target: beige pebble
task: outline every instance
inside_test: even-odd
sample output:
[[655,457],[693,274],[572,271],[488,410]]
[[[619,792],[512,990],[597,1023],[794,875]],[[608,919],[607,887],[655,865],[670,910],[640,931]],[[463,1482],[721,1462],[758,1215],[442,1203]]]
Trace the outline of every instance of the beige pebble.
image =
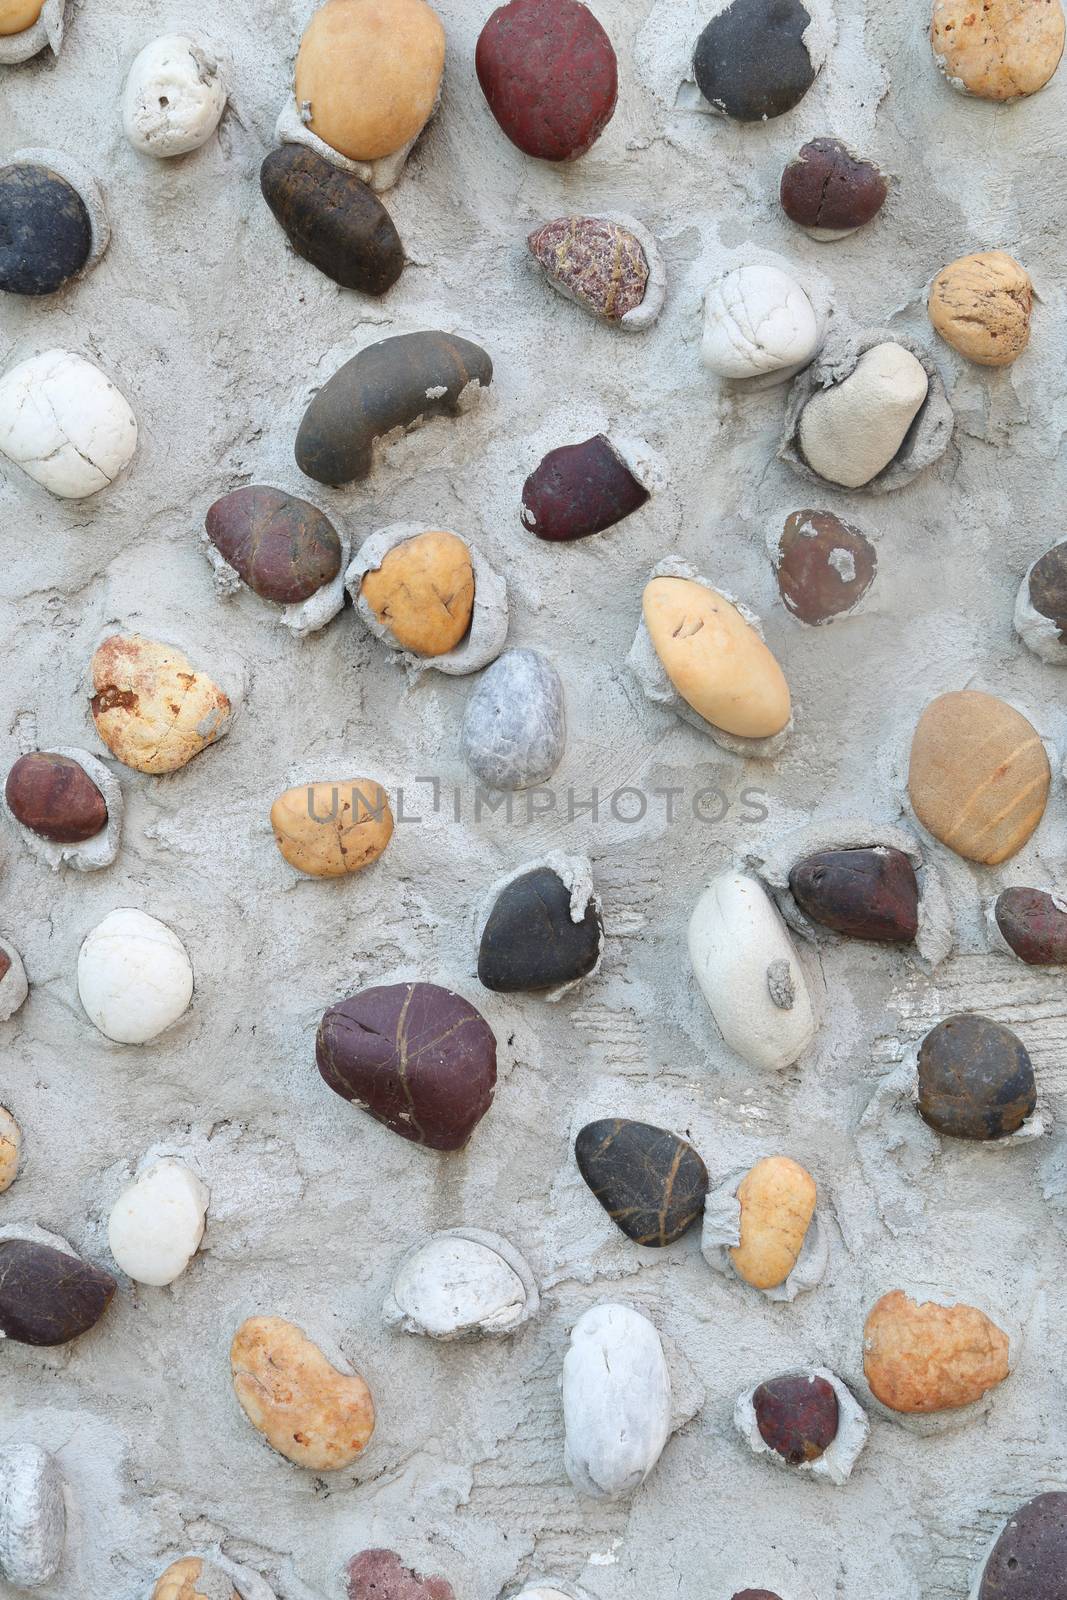
[[1008,101],[1036,93],[1051,79],[1062,57],[1065,38],[1065,20],[1060,0],[954,0],[935,0],[930,35],[934,56],[948,80],[960,91],[994,101]]
[[736,1194],[741,1208],[740,1228],[742,1241],[728,1253],[737,1273],[753,1287],[764,1290],[775,1288],[784,1283],[795,1267],[816,1207],[817,1189],[811,1174],[789,1157],[775,1156],[758,1161],[741,1183]]
[[1029,341],[1033,286],[1025,269],[1009,255],[999,250],[968,255],[947,265],[934,279],[928,301],[928,314],[935,331],[957,351],[977,364],[994,367],[1010,366],[1025,349]]
[[7,1109],[0,1106],[0,1192],[4,1192],[11,1187],[17,1176],[21,1153],[22,1137],[19,1125],[14,1117]]
[[186,656],[177,648],[135,635],[112,635],[101,644],[92,660],[93,697],[91,707],[98,734],[118,760],[135,770],[154,775],[175,772],[227,732],[234,712],[229,698],[209,677],[194,670]]
[[242,1600],[225,1574],[196,1557],[186,1557],[172,1564],[159,1578],[152,1592],[151,1600]]
[[350,1465],[362,1452],[373,1434],[375,1415],[370,1389],[360,1376],[338,1371],[299,1327],[277,1316],[248,1318],[237,1331],[230,1350],[234,1390],[247,1417],[273,1448],[296,1465],[316,1471],[335,1470]]
[[286,790],[272,805],[270,816],[276,844],[284,859],[297,870],[313,877],[336,878],[360,871],[381,856],[392,836],[394,824],[386,793],[374,779],[359,778],[341,781],[314,783]]
[[469,547],[456,534],[444,531],[429,531],[403,541],[388,552],[378,568],[363,575],[360,592],[381,624],[387,627],[400,646],[424,657],[440,656],[454,649],[468,633],[473,610],[475,583]]
[[24,31],[38,21],[43,8],[44,0],[0,0],[0,37],[14,35]]
[[643,597],[644,620],[654,648],[678,694],[713,727],[740,737],[765,738],[781,732],[789,723],[791,712],[790,691],[777,660],[739,610],[718,592],[695,580],[678,577],[657,577],[648,582]]
[[961,1407],[979,1400],[988,1390],[1000,1384],[1009,1374],[1009,1338],[981,1311],[964,1303],[948,1307],[928,1302],[918,1304],[898,1289],[881,1298],[870,1312],[864,1332],[864,1370],[873,1394],[888,1407],[900,1413],[929,1413]]
[[816,392],[804,407],[799,419],[798,440],[803,459],[825,480],[849,488],[859,488],[870,482],[894,460],[928,393],[929,379],[921,363],[911,352],[889,340],[866,350],[848,376],[828,389]]

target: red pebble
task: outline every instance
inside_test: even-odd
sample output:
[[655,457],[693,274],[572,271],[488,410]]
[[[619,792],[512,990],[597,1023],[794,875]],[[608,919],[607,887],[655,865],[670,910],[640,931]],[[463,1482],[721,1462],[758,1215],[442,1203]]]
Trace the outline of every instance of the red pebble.
[[606,530],[635,511],[649,499],[649,491],[638,481],[604,435],[598,435],[580,444],[560,447],[548,453],[525,484],[522,499],[522,522],[541,539],[551,541],[572,541]]
[[577,0],[512,0],[490,15],[476,46],[476,72],[490,109],[508,138],[527,155],[553,162],[575,161],[590,149],[611,118],[617,101],[617,59],[608,35],[589,9]]
[[383,1549],[368,1549],[351,1558],[346,1569],[348,1600],[455,1600],[453,1588],[443,1577],[425,1577],[404,1566],[396,1552]]

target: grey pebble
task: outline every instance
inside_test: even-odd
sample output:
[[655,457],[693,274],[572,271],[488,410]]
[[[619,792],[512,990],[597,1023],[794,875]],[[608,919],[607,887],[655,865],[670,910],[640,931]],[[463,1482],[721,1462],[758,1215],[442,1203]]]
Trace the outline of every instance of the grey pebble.
[[483,674],[468,702],[462,729],[462,754],[477,777],[487,786],[499,789],[518,790],[542,783],[552,776],[562,759],[567,738],[563,686],[556,669],[540,654],[528,649],[515,649],[504,652]]

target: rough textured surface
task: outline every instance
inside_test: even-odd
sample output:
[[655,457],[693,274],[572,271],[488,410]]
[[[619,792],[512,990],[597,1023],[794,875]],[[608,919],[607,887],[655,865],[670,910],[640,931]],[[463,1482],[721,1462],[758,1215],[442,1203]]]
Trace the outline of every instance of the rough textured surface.
[[1065,21],[1060,0],[983,0],[980,8],[961,0],[934,0],[930,38],[935,60],[953,88],[992,101],[1008,101],[1033,94],[1045,86],[1058,67],[1064,49]]
[[1028,965],[1067,966],[1067,904],[1047,891],[1022,887],[1012,887],[1001,892],[995,903],[994,915],[1000,933],[1016,955]]
[[799,0],[734,0],[707,25],[697,42],[693,60],[694,75],[701,93],[712,106],[731,117],[747,122],[774,118],[794,108],[811,87],[819,67],[813,61],[804,36],[812,20],[810,13]]
[[866,849],[827,850],[798,861],[789,873],[790,888],[801,909],[815,921],[853,938],[891,943],[912,941],[918,930],[919,887],[914,868],[902,851],[877,847]]
[[451,532],[437,530],[422,533],[393,547],[382,559],[381,564],[363,576],[359,592],[377,619],[401,648],[423,656],[441,656],[455,649],[470,628],[475,596],[475,581],[470,550],[463,540]]
[[928,312],[933,329],[960,353],[980,365],[994,367],[1008,366],[1022,354],[1029,341],[1034,289],[1026,270],[1005,251],[990,251],[963,257],[947,265],[934,278],[928,302]]
[[839,1411],[837,1395],[832,1385],[822,1378],[795,1373],[764,1382],[754,1392],[753,1401],[759,1432],[764,1441],[791,1465],[814,1460],[825,1452],[837,1435]]
[[0,1331],[7,1339],[34,1346],[57,1346],[79,1337],[94,1327],[107,1309],[118,1287],[109,1273],[56,1248],[27,1239],[0,1238]]
[[500,893],[486,921],[478,948],[478,980],[486,987],[500,993],[551,990],[586,976],[598,962],[603,942],[603,925],[596,897],[590,896],[581,915],[575,917],[571,888],[553,868],[540,866],[512,880]]
[[425,1577],[405,1565],[395,1552],[382,1549],[368,1549],[352,1557],[346,1566],[347,1600],[455,1600],[453,1587],[444,1578],[436,1576]]
[[815,238],[825,240],[841,238],[872,220],[882,208],[888,192],[886,179],[876,164],[855,154],[838,138],[818,138],[807,143],[783,171],[779,192],[782,206],[789,219],[810,231]]
[[799,447],[808,466],[823,479],[846,488],[860,488],[871,482],[893,462],[928,394],[928,377],[914,354],[888,341],[864,352],[851,373],[829,388],[813,396],[802,412],[798,428]]
[[38,1589],[55,1578],[62,1559],[66,1530],[66,1511],[62,1470],[53,1454],[30,1442],[14,1441],[0,1453],[0,1576],[17,1590]]
[[104,796],[79,763],[70,758],[48,752],[34,752],[21,757],[12,767],[5,782],[5,797],[8,807],[19,822],[44,838],[59,843],[78,843],[91,839],[107,826],[108,812]]
[[1021,1506],[1012,1515],[996,1543],[982,1574],[977,1600],[1059,1600],[1064,1588],[1064,1574],[1067,1569],[1067,1493],[1051,1492],[1040,1495]]
[[587,537],[608,529],[638,509],[649,499],[649,491],[636,477],[605,435],[598,435],[579,444],[561,446],[549,452],[526,481],[522,494],[522,521],[538,538],[549,541],[569,541]]
[[285,791],[271,806],[270,818],[276,844],[284,859],[299,871],[317,878],[336,878],[361,871],[377,860],[391,840],[395,823],[383,787],[372,779],[357,778],[305,785]]
[[620,321],[642,305],[649,279],[649,265],[637,236],[617,222],[602,218],[569,216],[553,219],[531,233],[527,241],[529,250],[555,287],[594,315],[608,321]]
[[60,175],[40,166],[19,163],[0,168],[0,291],[31,296],[51,295],[85,266],[92,247],[92,230],[88,210],[75,188]]
[[891,1410],[908,1414],[922,1414],[963,1407],[981,1399],[988,1391],[1002,1383],[1009,1373],[1009,1343],[1007,1335],[980,1310],[968,1304],[943,1305],[930,1302],[917,1303],[898,1289],[880,1299],[869,1314],[864,1331],[864,1371],[874,1396]]
[[375,1427],[375,1412],[370,1390],[360,1375],[338,1370],[315,1343],[295,1324],[274,1315],[248,1318],[235,1332],[230,1353],[234,1392],[249,1421],[279,1453],[295,1465],[317,1472],[339,1470],[351,1464],[365,1449]]
[[645,1123],[620,1119],[605,1119],[585,1125],[575,1141],[575,1155],[580,1172],[596,1198],[627,1237],[644,1246],[664,1247],[678,1240],[701,1215],[709,1181],[705,1164],[691,1144],[666,1130]]
[[789,515],[773,559],[783,604],[800,621],[814,625],[826,623],[855,609],[873,583],[877,568],[877,551],[862,532],[828,511],[803,510]]
[[341,568],[342,544],[330,520],[311,503],[269,486],[249,485],[226,494],[211,505],[205,518],[205,531],[212,544],[246,584],[262,598],[281,604],[301,603],[334,579]]
[[125,133],[134,149],[146,155],[167,160],[196,150],[213,135],[225,108],[228,89],[227,63],[218,46],[201,35],[165,34],[149,42],[135,59],[127,77],[121,106]]
[[618,76],[616,56],[607,33],[590,10],[578,0],[511,0],[491,14],[478,39],[475,62],[478,79],[490,109],[508,138],[527,155],[554,162],[570,162],[587,153],[613,116],[617,98]]
[[1003,1138],[1017,1132],[1036,1108],[1037,1098],[1033,1066],[1025,1047],[1011,1030],[987,1018],[972,1014],[962,1014],[946,1018],[925,1037],[918,1053],[918,1107],[923,1118],[940,1133],[956,1138],[982,1141]]
[[342,287],[377,297],[387,292],[398,280],[406,263],[403,246],[388,211],[369,186],[353,175],[336,167],[314,150],[294,144],[286,144],[268,154],[260,170],[260,184],[265,199],[297,254]]

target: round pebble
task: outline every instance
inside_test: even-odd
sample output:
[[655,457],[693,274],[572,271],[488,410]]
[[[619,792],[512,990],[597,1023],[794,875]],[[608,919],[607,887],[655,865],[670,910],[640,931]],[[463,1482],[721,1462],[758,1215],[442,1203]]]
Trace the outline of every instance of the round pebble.
[[110,1251],[121,1271],[136,1282],[160,1288],[173,1282],[184,1273],[202,1240],[210,1192],[185,1163],[173,1158],[163,1158],[148,1168],[119,1196],[109,1215],[108,1235]]
[[563,686],[555,668],[539,653],[526,649],[506,650],[482,675],[467,704],[461,735],[463,755],[478,779],[488,787],[503,790],[519,790],[547,782],[561,762],[567,738]]
[[806,403],[798,421],[798,443],[804,460],[811,469],[827,481],[848,488],[860,488],[870,483],[894,460],[929,392],[929,377],[919,360],[909,351],[893,342],[883,342],[863,352],[853,370],[830,388],[817,391]]
[[609,37],[592,12],[577,0],[511,0],[491,14],[478,39],[475,57],[476,73],[490,110],[511,142],[527,155],[550,162],[575,161],[592,147],[614,114],[618,89],[616,56]]
[[222,116],[227,100],[226,72],[220,50],[208,40],[191,34],[178,33],[162,35],[145,46],[134,60],[127,77],[122,104],[123,124],[127,139],[136,151],[157,158],[172,158],[198,149],[212,136]]
[[930,1414],[974,1403],[1009,1376],[1009,1338],[979,1309],[965,1304],[946,1306],[929,1302],[918,1304],[896,1289],[878,1301],[867,1318],[864,1333],[864,1371],[874,1396],[890,1409],[903,1414]]
[[805,39],[813,18],[800,0],[730,0],[707,25],[697,41],[693,59],[694,77],[704,98],[715,110],[743,122],[762,121],[780,116],[795,107],[811,87],[823,62],[818,56],[813,56]]
[[82,499],[94,495],[114,481],[131,461],[137,442],[137,423],[130,406],[115,385],[96,366],[75,353],[54,349],[24,360],[0,377],[0,452],[46,490],[62,499]]
[[1067,1562],[1067,1492],[1049,1492],[1036,1496],[1012,1514],[987,1560],[975,1600],[1062,1600]]
[[35,752],[20,757],[11,768],[5,784],[5,798],[12,815],[23,825],[41,837],[57,843],[79,843],[93,838],[107,826],[108,810],[103,794],[77,761],[55,753]]
[[22,1136],[20,1127],[14,1116],[4,1107],[0,1106],[0,1193],[4,1192],[12,1186],[18,1174],[22,1143]]
[[371,1392],[362,1377],[338,1370],[298,1326],[277,1316],[250,1317],[238,1329],[231,1344],[230,1361],[235,1394],[248,1419],[274,1449],[295,1465],[317,1472],[346,1468],[364,1452],[375,1427],[375,1412]]
[[99,737],[117,759],[135,770],[154,775],[175,772],[228,732],[235,711],[229,697],[209,677],[194,670],[186,655],[176,647],[135,635],[112,635],[99,646],[92,659],[92,714]]
[[833,1386],[823,1378],[806,1374],[790,1374],[764,1382],[755,1390],[752,1399],[760,1437],[790,1465],[795,1466],[819,1459],[837,1437],[839,1421],[839,1401]]
[[406,261],[402,243],[389,213],[371,188],[309,147],[287,143],[267,155],[261,167],[260,184],[265,199],[297,254],[342,287],[380,298],[400,279]]
[[78,993],[87,1016],[102,1034],[120,1044],[145,1044],[153,1040],[179,1020],[189,1006],[193,992],[193,970],[187,951],[178,936],[161,921],[134,908],[112,910],[89,934],[81,946],[78,961]]
[[487,988],[499,993],[540,992],[572,984],[589,974],[599,961],[603,940],[603,924],[598,900],[592,891],[579,905],[572,886],[552,867],[540,865],[512,879],[501,889],[486,921],[480,940],[478,956],[478,980]]
[[950,1137],[975,1141],[1002,1139],[1016,1133],[1036,1109],[1037,1096],[1034,1072],[1028,1052],[1014,1033],[1002,1024],[975,1014],[957,1014],[944,1019],[924,1037],[918,1053],[918,1108],[924,1120],[938,1132]]
[[213,503],[205,517],[205,531],[210,542],[245,584],[261,598],[283,605],[302,603],[336,578],[342,562],[342,543],[331,521],[311,503],[269,486],[251,485],[232,491]]
[[776,1288],[785,1282],[796,1265],[809,1227],[815,1214],[817,1191],[815,1181],[807,1171],[791,1158],[777,1156],[759,1160],[742,1181],[737,1192],[740,1209],[741,1243],[730,1250],[730,1260],[737,1274],[753,1287],[763,1290]]
[[276,844],[284,859],[298,871],[317,878],[337,878],[358,872],[377,860],[389,843],[393,833],[393,816],[383,789],[371,779],[358,778],[343,781],[311,783],[286,790],[274,803],[269,814]]
[[802,510],[787,517],[774,562],[779,588],[785,606],[800,622],[819,626],[854,611],[869,590],[877,571],[877,550],[859,530],[828,511]]
[[813,920],[851,938],[887,943],[912,942],[918,931],[919,888],[914,868],[904,852],[881,845],[867,849],[859,848],[821,851],[796,863],[789,873],[789,887],[800,908]]
[[983,0],[980,10],[966,0],[934,0],[930,38],[935,61],[951,85],[961,92],[996,101],[1008,101],[1033,94],[1046,85],[1058,67],[1064,50],[1065,20],[1060,0]]
[[474,604],[475,582],[470,550],[461,538],[448,531],[429,531],[397,544],[385,554],[379,566],[363,575],[359,592],[383,627],[387,628],[400,647],[429,658],[453,651],[469,631]]
[[85,267],[91,253],[93,240],[91,219],[85,202],[71,183],[43,165],[20,162],[0,168],[0,291],[27,296],[46,296],[54,293]]
[[108,1308],[118,1286],[111,1275],[66,1251],[28,1238],[0,1237],[0,1334],[13,1341],[46,1348],[69,1342],[93,1328]]
[[393,1551],[375,1548],[362,1551],[350,1559],[345,1568],[347,1600],[456,1600],[452,1587],[442,1576],[425,1577],[403,1564],[400,1557]]
[[1025,269],[1004,251],[991,251],[963,257],[942,269],[933,280],[927,306],[930,322],[937,333],[956,350],[979,365],[994,367],[1010,366],[1028,346],[1034,293],[1031,281]]
[[775,266],[759,263],[738,267],[719,278],[705,293],[701,361],[708,370],[725,379],[746,380],[777,374],[784,380],[809,363],[818,350],[820,334],[814,307],[805,290],[792,276]]
[[640,508],[651,497],[648,488],[635,475],[622,452],[604,435],[597,435],[587,441],[551,450],[527,479],[522,494],[522,522],[539,538],[551,542],[573,541],[607,530]]
[[881,209],[887,196],[887,180],[875,164],[858,156],[840,139],[825,137],[809,141],[784,169],[780,185],[780,200],[786,215],[819,242],[833,242],[849,235],[872,220]]
[[593,1500],[612,1500],[630,1494],[642,1484],[655,1467],[670,1435],[672,1407],[671,1383],[660,1337],[652,1322],[630,1306],[606,1303],[592,1306],[579,1317],[572,1330],[561,1381],[565,1434],[564,1467],[580,1495]]
[[575,1142],[575,1155],[581,1175],[605,1211],[628,1238],[645,1247],[664,1247],[676,1241],[700,1218],[709,1184],[707,1168],[694,1147],[669,1131],[642,1122],[624,1119],[603,1119],[583,1126]]
[[1023,887],[1014,887],[1003,891],[996,899],[994,911],[995,919],[1001,934],[1016,956],[1029,965],[1067,966],[1067,901],[1046,891]]

